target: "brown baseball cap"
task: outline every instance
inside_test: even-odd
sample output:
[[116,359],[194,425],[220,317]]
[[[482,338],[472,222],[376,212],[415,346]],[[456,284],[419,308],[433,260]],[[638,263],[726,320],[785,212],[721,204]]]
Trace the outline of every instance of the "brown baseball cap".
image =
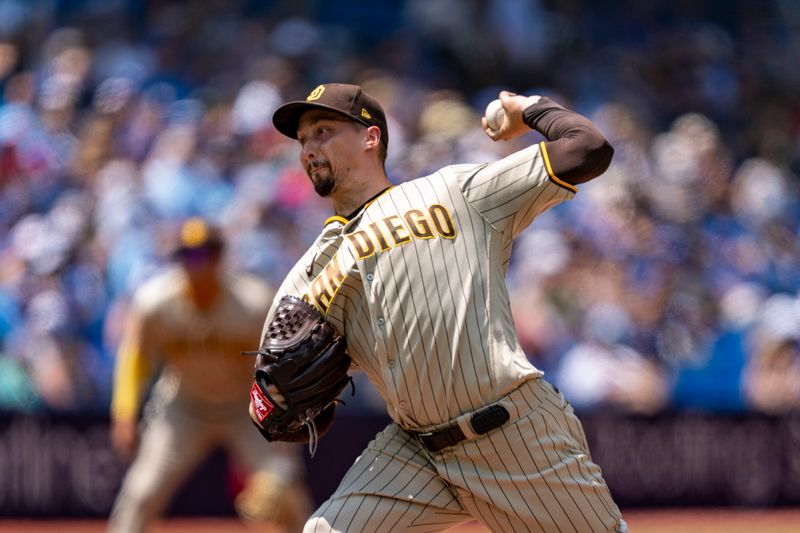
[[174,254],[179,257],[186,255],[190,255],[195,252],[210,251],[214,252],[223,250],[224,242],[220,229],[211,225],[205,220],[199,217],[193,217],[184,221],[180,228],[177,242],[174,250]]
[[324,109],[336,112],[352,120],[368,126],[378,126],[381,132],[381,140],[388,148],[388,131],[385,114],[381,106],[376,99],[364,92],[360,86],[349,84],[330,83],[317,86],[303,101],[294,101],[286,103],[277,109],[273,115],[273,123],[278,131],[287,136],[296,139],[298,124],[303,113],[312,109]]

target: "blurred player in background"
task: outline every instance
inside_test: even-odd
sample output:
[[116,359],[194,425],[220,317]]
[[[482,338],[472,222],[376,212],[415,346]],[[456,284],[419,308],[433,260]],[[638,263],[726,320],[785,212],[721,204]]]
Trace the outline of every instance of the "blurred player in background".
[[[243,406],[248,402],[246,391],[252,376],[252,360],[239,354],[253,343],[274,292],[256,278],[226,273],[221,267],[224,245],[220,232],[197,217],[182,224],[180,240],[174,255],[177,265],[143,284],[134,296],[116,362],[112,406],[111,442],[121,458],[134,458],[112,511],[108,530],[113,533],[137,533],[145,530],[163,511],[182,482],[217,446],[224,446],[239,466],[251,473],[244,490],[236,497],[235,507],[242,518],[296,531],[309,512],[310,503],[297,448],[287,444],[266,444],[252,425]],[[138,446],[138,416],[147,385],[158,376],[145,410],[141,446]]]

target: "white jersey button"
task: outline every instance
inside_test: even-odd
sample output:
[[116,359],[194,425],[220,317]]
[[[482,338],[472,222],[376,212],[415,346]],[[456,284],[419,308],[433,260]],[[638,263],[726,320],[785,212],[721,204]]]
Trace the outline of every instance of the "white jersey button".
[[388,362],[388,364],[390,368],[394,368],[396,364],[395,360],[394,359],[390,359]]
[[373,273],[368,273],[366,276],[367,281],[372,282],[374,280],[374,276]]
[[405,401],[401,401],[400,403],[399,401],[399,407],[403,409],[405,409],[406,405],[407,405]]
[[378,317],[377,320],[377,324],[382,327],[385,323],[385,321],[383,317]]

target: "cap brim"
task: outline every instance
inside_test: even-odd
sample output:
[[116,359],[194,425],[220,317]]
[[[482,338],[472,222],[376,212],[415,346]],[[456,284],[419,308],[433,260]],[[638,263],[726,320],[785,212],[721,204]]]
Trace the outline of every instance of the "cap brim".
[[321,109],[331,111],[343,117],[343,118],[369,126],[367,122],[359,120],[352,116],[343,112],[337,108],[323,104],[305,101],[292,101],[281,106],[273,113],[273,123],[276,129],[285,136],[295,139],[297,139],[297,131],[300,119],[305,112],[314,109]]

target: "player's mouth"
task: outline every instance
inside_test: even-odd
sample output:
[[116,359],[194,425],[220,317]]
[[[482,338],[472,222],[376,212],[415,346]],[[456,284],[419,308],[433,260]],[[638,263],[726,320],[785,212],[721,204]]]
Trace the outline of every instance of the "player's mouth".
[[307,171],[308,175],[311,176],[315,175],[315,174],[324,169],[326,169],[329,167],[325,164],[312,165],[314,164],[308,166]]

